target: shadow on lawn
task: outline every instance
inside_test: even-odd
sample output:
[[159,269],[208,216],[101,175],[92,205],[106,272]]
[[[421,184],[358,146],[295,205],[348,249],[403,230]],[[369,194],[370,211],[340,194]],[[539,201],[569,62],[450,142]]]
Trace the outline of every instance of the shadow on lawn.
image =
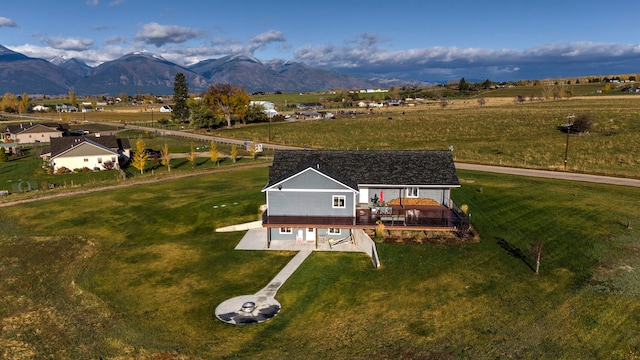
[[495,237],[496,243],[502,248],[510,255],[517,259],[519,259],[527,265],[531,270],[535,272],[534,267],[529,263],[527,254],[503,238]]

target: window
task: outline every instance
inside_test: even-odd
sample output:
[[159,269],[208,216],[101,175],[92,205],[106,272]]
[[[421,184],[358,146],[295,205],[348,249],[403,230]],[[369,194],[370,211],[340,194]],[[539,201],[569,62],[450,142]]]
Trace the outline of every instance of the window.
[[293,232],[291,227],[282,227],[279,229],[279,233],[282,234],[292,234]]
[[84,162],[89,162],[89,159],[88,158],[84,158]]
[[333,196],[333,203],[332,207],[335,208],[346,208],[346,196],[342,195],[337,195]]
[[98,157],[98,163],[102,163],[102,158],[100,157]]
[[341,233],[341,229],[339,228],[329,228],[328,230],[328,234],[331,235],[340,235]]
[[419,195],[419,191],[417,187],[407,187],[406,190],[406,197],[409,198],[417,198]]

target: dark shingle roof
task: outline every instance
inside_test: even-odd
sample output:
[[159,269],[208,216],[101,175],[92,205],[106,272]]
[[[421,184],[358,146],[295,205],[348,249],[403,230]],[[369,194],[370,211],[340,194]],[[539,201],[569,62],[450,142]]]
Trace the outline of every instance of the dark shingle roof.
[[37,124],[30,123],[29,124],[7,125],[5,132],[13,134],[17,134],[23,132],[27,132],[34,128],[41,127],[43,126],[47,128],[51,131],[60,131],[55,127],[57,126],[51,127],[47,124],[43,124],[35,123]]
[[269,183],[267,187],[271,186],[310,167],[315,169],[357,190],[357,184],[404,185],[439,185],[458,186],[459,182],[451,153],[447,150],[356,150],[352,151],[312,150],[275,150],[274,160],[269,172]]
[[90,141],[100,145],[111,149],[115,151],[122,150],[130,148],[128,139],[119,139],[114,135],[103,135],[98,137],[92,136],[68,137],[51,138],[50,144],[51,146],[51,156],[54,157],[69,149],[86,141]]

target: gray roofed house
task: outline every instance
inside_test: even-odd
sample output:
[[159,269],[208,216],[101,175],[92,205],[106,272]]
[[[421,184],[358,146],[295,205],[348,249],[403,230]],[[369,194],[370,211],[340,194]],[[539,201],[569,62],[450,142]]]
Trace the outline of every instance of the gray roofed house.
[[110,168],[106,163],[111,162],[114,168],[119,168],[120,163],[125,163],[129,160],[131,147],[127,138],[120,139],[113,135],[102,135],[96,134],[92,136],[66,137],[51,139],[49,161],[55,172],[62,167],[72,170],[76,169],[87,168],[94,170],[103,170]]
[[25,144],[26,143],[49,142],[51,138],[63,137],[65,130],[60,124],[42,123],[31,123],[7,125],[3,137],[12,141]]
[[455,230],[468,226],[468,218],[457,209],[450,197],[451,189],[460,187],[451,152],[447,150],[372,150],[342,151],[320,150],[276,150],[273,163],[269,171],[269,181],[262,191],[266,193],[267,209],[263,215],[263,226],[269,228],[269,240],[302,239],[317,242],[319,238],[351,234],[353,229],[375,228],[377,223],[383,223],[388,229],[439,230]]

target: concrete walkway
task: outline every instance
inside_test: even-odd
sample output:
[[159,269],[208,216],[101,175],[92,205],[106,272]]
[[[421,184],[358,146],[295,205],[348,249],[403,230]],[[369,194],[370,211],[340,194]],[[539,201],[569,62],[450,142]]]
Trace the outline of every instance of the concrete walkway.
[[234,225],[216,229],[216,232],[241,231],[247,231],[241,240],[235,248],[237,250],[264,250],[287,251],[297,251],[297,253],[281,271],[261,290],[252,295],[242,295],[227,300],[218,305],[215,310],[216,317],[225,323],[239,325],[265,322],[277,315],[282,307],[274,297],[279,289],[313,251],[331,251],[364,252],[369,255],[352,241],[339,245],[329,246],[328,241],[312,242],[303,241],[303,242],[279,240],[273,240],[267,248],[267,228],[263,228],[260,220],[247,223]]
[[278,314],[281,308],[280,304],[275,298],[276,293],[283,284],[287,280],[312,252],[311,250],[304,250],[298,252],[288,264],[270,281],[268,285],[253,295],[243,295],[226,300],[216,307],[215,312],[217,318],[222,321],[230,324],[239,325],[264,322],[272,318]]

